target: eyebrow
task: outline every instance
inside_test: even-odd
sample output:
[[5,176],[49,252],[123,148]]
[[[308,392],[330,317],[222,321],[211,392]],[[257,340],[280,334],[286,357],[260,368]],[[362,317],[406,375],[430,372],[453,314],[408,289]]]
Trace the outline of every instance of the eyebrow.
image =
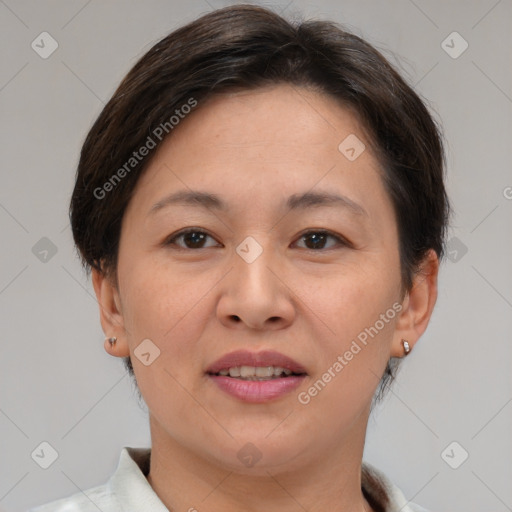
[[[324,191],[326,192],[307,192],[300,194],[293,194],[285,201],[284,206],[286,210],[290,211],[322,206],[335,207],[341,207],[346,209],[359,216],[368,216],[367,211],[359,204],[344,195],[340,195]],[[149,215],[153,214],[169,206],[176,205],[182,205],[195,206],[208,209],[227,212],[229,208],[228,204],[217,195],[210,193],[199,191],[191,191],[183,190],[170,194],[157,202],[150,208]]]

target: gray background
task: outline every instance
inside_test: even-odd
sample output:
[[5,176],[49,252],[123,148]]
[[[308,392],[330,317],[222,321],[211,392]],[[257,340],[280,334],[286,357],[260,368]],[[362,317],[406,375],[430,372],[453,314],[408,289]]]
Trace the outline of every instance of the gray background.
[[[152,44],[176,27],[228,2],[214,1],[31,1],[0,0],[0,77],[1,153],[0,223],[1,229],[0,302],[1,333],[0,384],[0,510],[19,511],[105,482],[115,469],[122,446],[150,446],[146,409],[137,405],[136,395],[120,359],[109,357],[104,350],[97,305],[91,288],[74,253],[67,210],[80,148],[88,129],[126,72]],[[426,99],[443,124],[448,150],[448,188],[455,211],[450,232],[450,255],[441,269],[439,300],[429,328],[403,366],[392,392],[370,419],[365,458],[387,473],[408,498],[433,511],[512,511],[512,387],[511,383],[512,275],[512,187],[511,158],[512,67],[511,0],[451,1],[390,0],[291,2],[269,3],[284,14],[337,20],[382,50]],[[30,456],[43,440],[51,444],[60,456],[48,469],[42,469]],[[45,30],[60,46],[45,60],[30,45]],[[470,46],[454,59],[441,43],[456,30]],[[455,37],[445,42],[459,53],[463,42]],[[470,456],[457,470],[447,465],[461,462],[464,449]],[[442,452],[455,440],[458,444],[453,451]]]

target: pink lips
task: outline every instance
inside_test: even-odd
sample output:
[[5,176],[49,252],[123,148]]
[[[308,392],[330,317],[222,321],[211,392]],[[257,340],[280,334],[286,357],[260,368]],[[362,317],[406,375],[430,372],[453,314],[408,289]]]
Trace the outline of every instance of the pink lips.
[[206,372],[213,374],[225,369],[233,367],[248,366],[260,367],[269,366],[280,367],[288,369],[295,373],[306,373],[306,370],[298,363],[292,359],[280,353],[274,351],[250,352],[246,350],[239,350],[227,354],[216,361],[212,365],[207,368]]
[[[206,371],[209,376],[222,391],[240,400],[255,403],[260,403],[279,398],[299,386],[306,376],[306,371],[300,364],[285,355],[273,351],[251,352],[243,350],[230,353],[215,361]],[[289,370],[296,374],[285,377],[281,377],[263,381],[244,380],[225,376],[216,375],[219,371],[242,366],[248,366],[261,367],[268,366],[281,367]]]

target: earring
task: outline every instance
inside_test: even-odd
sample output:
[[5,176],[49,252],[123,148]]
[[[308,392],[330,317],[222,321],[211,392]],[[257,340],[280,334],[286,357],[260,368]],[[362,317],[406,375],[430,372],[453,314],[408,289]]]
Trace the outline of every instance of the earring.
[[407,340],[403,339],[401,339],[405,355],[408,355],[411,350],[410,346]]
[[111,347],[112,349],[115,343],[116,343],[117,339],[116,337],[110,337],[105,339],[110,343]]

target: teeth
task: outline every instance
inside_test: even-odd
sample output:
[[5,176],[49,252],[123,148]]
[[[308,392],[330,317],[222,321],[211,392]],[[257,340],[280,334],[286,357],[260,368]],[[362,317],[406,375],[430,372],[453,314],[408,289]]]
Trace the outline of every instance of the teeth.
[[240,369],[240,376],[243,378],[251,377],[256,375],[256,372],[254,367],[245,366],[241,366]]
[[266,379],[280,376],[284,373],[286,377],[292,374],[291,370],[280,367],[268,366],[264,367],[242,366],[240,367],[233,367],[219,371],[218,374],[222,376],[228,376],[236,378],[249,379],[253,378],[253,377]]
[[[255,367],[255,375],[258,377],[270,377],[274,375],[274,369],[271,365],[267,367]],[[252,371],[253,369],[249,367],[242,367],[247,369],[246,372],[249,375],[245,375],[242,372],[242,376],[250,376],[252,375]]]
[[230,377],[240,377],[241,375],[240,371],[240,367],[229,368],[229,373]]

